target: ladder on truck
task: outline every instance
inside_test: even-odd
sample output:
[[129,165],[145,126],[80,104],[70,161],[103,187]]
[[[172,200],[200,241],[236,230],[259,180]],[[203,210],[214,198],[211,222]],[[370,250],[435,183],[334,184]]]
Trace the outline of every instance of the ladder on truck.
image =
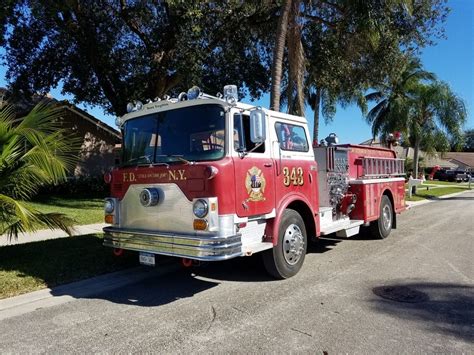
[[360,177],[369,178],[394,177],[405,176],[404,159],[393,158],[369,157],[361,158],[362,162],[362,176]]

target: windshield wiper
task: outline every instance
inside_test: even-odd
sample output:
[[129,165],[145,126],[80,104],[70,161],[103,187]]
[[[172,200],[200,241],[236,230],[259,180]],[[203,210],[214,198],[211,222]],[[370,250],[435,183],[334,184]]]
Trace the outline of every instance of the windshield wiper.
[[126,166],[131,165],[133,164],[131,163],[137,162],[142,159],[143,159],[147,160],[145,162],[137,163],[137,165],[146,163],[147,164],[151,164],[152,162],[151,157],[148,155],[143,155],[138,157],[129,159],[124,165]]
[[184,158],[183,159],[183,155],[176,155],[171,154],[167,155],[157,155],[157,157],[175,158],[182,162],[186,163],[187,164],[194,164],[194,162],[192,162]]

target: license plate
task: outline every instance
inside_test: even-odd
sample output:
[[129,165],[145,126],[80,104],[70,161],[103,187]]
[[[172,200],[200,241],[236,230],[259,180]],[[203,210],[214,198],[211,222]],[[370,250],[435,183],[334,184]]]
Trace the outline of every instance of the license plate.
[[155,255],[151,253],[140,252],[139,256],[139,260],[140,264],[151,266],[155,266]]

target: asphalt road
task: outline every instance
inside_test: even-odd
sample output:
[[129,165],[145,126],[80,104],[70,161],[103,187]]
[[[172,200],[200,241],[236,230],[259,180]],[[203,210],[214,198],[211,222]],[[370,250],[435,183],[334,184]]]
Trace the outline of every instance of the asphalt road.
[[462,195],[411,209],[399,217],[399,227],[387,240],[370,240],[364,235],[347,240],[322,240],[309,251],[303,268],[296,277],[282,281],[273,281],[267,277],[257,256],[212,264],[193,270],[180,270],[149,278],[124,287],[2,320],[0,324],[0,353],[129,352],[193,353],[200,352],[229,353],[270,352],[343,353],[473,353],[474,327],[474,244],[474,191]]

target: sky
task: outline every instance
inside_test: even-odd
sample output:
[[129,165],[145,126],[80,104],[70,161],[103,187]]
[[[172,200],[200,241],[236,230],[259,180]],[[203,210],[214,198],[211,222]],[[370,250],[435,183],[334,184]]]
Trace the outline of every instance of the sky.
[[[449,0],[448,5],[451,9],[445,27],[447,39],[439,39],[436,45],[423,49],[421,57],[425,69],[436,74],[439,79],[448,83],[454,92],[460,96],[465,101],[468,111],[468,119],[465,128],[474,129],[474,0]],[[327,125],[321,120],[319,130],[319,139],[323,138],[333,132],[337,134],[341,143],[360,143],[372,137],[371,128],[365,121],[359,109],[353,105],[344,109],[339,106],[333,122]],[[105,114],[101,108],[86,106],[80,103],[78,106],[111,126],[115,127],[114,121],[115,117]],[[248,97],[241,101],[269,108],[269,95],[264,95],[259,101],[253,101]],[[66,99],[73,101],[72,95],[62,95],[60,82],[58,87],[51,89],[52,96],[59,100]],[[0,65],[0,87],[7,86],[5,75],[6,69],[5,65]],[[313,113],[309,108],[306,113],[311,133],[313,126]],[[4,49],[0,49],[1,55]]]

